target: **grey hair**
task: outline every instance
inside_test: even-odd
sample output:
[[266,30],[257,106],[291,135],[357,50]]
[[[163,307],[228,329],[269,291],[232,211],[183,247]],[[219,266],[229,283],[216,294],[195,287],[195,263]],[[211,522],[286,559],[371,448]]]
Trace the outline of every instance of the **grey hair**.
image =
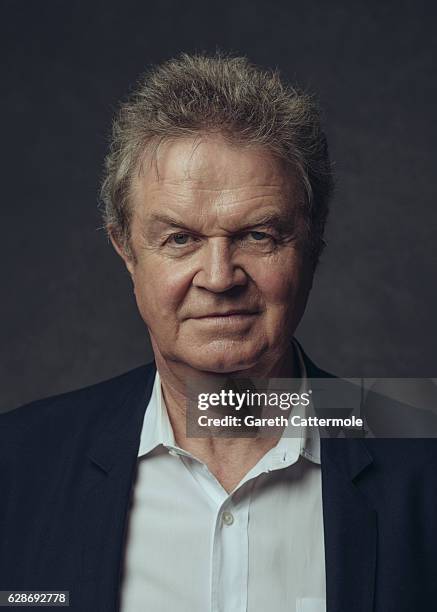
[[153,68],[142,77],[137,87],[121,105],[113,123],[110,149],[105,161],[105,168],[101,191],[104,224],[107,231],[115,237],[130,257],[131,186],[134,175],[139,169],[145,150],[154,143],[155,147],[167,139],[194,137],[202,133],[218,132],[233,144],[262,146],[286,162],[297,175],[304,195],[301,205],[306,228],[305,244],[316,266],[325,244],[323,237],[333,186],[333,174],[325,135],[322,129],[318,105],[310,95],[284,82],[276,70],[264,70],[250,63],[247,58],[231,56],[218,52],[214,55],[199,54],[195,55],[182,54]]

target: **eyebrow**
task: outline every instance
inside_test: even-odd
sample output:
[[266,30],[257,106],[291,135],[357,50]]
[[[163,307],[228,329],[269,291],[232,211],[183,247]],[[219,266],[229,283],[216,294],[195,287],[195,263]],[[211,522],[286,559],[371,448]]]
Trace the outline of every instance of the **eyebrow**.
[[155,213],[149,218],[152,223],[160,223],[170,227],[181,228],[189,230],[190,228],[180,220],[167,215]]
[[[274,212],[270,212],[254,218],[249,222],[246,222],[238,231],[251,227],[269,226],[278,229],[282,228],[292,221],[293,215],[284,216]],[[179,219],[173,217],[165,214],[155,213],[151,215],[150,220],[153,223],[161,223],[169,227],[185,229],[189,231],[194,231],[188,225]]]

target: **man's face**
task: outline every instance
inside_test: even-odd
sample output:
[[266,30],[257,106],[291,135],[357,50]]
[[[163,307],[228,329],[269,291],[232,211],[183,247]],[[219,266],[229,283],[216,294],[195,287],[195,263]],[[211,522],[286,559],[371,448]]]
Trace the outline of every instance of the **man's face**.
[[272,366],[285,352],[303,313],[312,281],[312,267],[297,242],[303,227],[296,207],[300,193],[295,178],[268,152],[260,148],[246,148],[228,145],[220,136],[206,136],[198,139],[186,139],[167,142],[159,148],[156,163],[145,163],[133,186],[131,244],[136,261],[124,258],[133,279],[138,308],[149,330],[155,354],[169,361],[181,363],[197,370],[220,373],[241,371],[256,372]]

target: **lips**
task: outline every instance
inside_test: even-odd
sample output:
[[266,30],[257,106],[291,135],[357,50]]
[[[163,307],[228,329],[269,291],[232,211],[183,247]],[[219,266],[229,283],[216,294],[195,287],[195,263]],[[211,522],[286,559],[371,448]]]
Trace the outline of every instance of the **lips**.
[[227,317],[239,315],[251,315],[258,314],[258,311],[248,310],[231,310],[224,312],[214,312],[196,316],[191,318],[195,318],[202,319],[200,318],[222,317]]

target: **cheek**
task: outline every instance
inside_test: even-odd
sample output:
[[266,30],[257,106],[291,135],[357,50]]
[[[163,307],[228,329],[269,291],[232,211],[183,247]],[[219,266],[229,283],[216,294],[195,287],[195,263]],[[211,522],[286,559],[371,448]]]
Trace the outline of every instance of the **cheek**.
[[288,306],[298,290],[300,285],[300,277],[299,270],[295,264],[289,260],[277,260],[268,264],[262,262],[258,265],[253,267],[251,275],[259,290],[262,295],[266,305],[275,305],[279,307],[284,306]]
[[154,265],[154,261],[150,261],[147,265],[142,264],[135,272],[134,278],[136,299],[140,310],[144,318],[155,317],[159,314],[159,317],[168,319],[175,315],[179,306],[183,300],[190,285],[190,277],[187,273],[186,266],[185,270],[180,266],[175,265],[171,266]]
[[265,324],[267,332],[275,336],[283,334],[284,328],[294,331],[304,311],[311,284],[311,274],[304,262],[295,251],[271,261],[267,266],[264,262],[252,267],[252,277],[258,287],[258,291],[262,296],[266,310]]

